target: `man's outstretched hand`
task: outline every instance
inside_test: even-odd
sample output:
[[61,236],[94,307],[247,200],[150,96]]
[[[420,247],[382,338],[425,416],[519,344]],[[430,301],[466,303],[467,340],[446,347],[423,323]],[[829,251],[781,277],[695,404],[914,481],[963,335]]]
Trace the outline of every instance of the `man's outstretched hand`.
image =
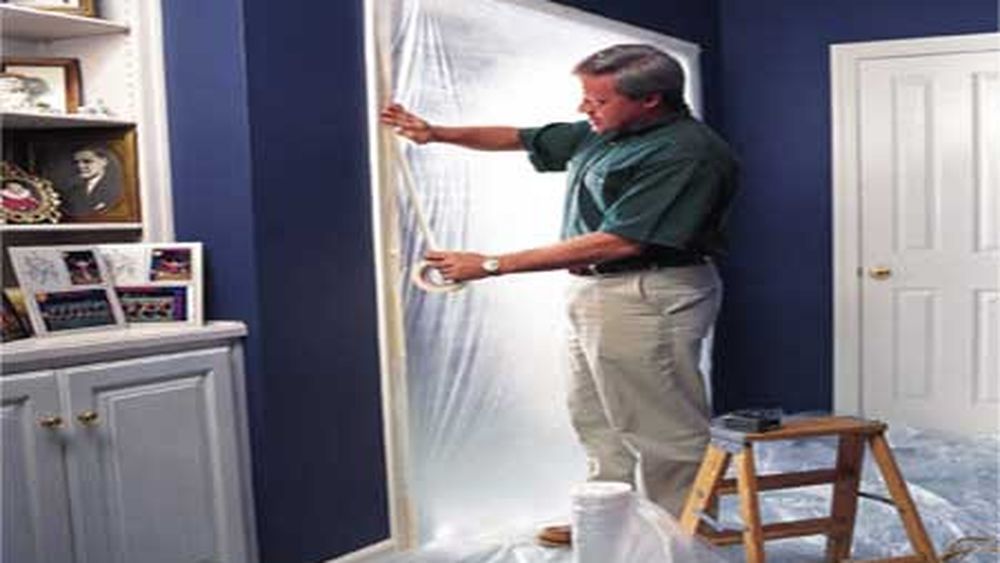
[[397,103],[393,103],[383,109],[380,115],[380,120],[383,124],[394,128],[396,133],[418,144],[424,144],[431,141],[433,137],[432,126],[426,121],[405,109],[403,106]]

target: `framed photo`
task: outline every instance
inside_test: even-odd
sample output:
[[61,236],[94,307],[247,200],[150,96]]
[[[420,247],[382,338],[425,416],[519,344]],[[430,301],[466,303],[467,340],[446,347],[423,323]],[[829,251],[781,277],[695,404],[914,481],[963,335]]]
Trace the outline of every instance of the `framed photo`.
[[125,327],[124,315],[112,284],[112,277],[97,246],[66,246],[12,247],[8,249],[13,267],[24,297],[26,310],[35,334],[43,335],[73,331],[116,328]]
[[29,171],[51,182],[60,199],[61,223],[135,223],[141,221],[135,128],[127,128],[53,130],[22,135]]
[[41,10],[45,10],[58,11],[82,16],[93,17],[96,15],[94,0],[2,0],[2,3],[23,6]]
[[127,322],[131,324],[142,323],[176,323],[203,324],[202,280],[203,276],[202,243],[135,243],[131,244],[102,244],[97,246],[109,268]]
[[59,198],[51,183],[41,178],[28,174],[16,166],[5,161],[0,161],[0,223],[57,223],[61,215],[59,209],[60,203]]
[[63,114],[76,112],[80,104],[81,94],[80,67],[78,59],[66,58],[12,58],[4,57],[2,61],[0,89],[0,105],[6,110],[24,110],[50,112]]
[[2,320],[2,326],[0,326],[0,342],[6,342],[26,338],[31,336],[29,329],[25,326],[14,305],[6,292],[2,292],[2,306],[0,306],[0,320]]

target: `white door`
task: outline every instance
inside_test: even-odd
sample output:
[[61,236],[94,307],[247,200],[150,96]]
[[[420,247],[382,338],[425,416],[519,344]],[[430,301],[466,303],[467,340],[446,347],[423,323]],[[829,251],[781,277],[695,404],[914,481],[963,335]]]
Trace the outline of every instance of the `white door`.
[[0,537],[0,563],[66,563],[72,560],[72,548],[68,514],[69,507],[63,462],[62,435],[65,427],[56,379],[52,372],[38,372],[0,378],[0,421],[2,425],[2,493],[2,533]]
[[248,560],[242,514],[229,350],[223,348],[72,368],[64,372],[76,434],[67,455],[73,503],[73,517],[81,563],[242,563]]
[[1000,163],[1000,50],[865,58],[858,62],[859,143],[861,317],[860,406],[863,415],[916,426],[969,433],[1000,430]]

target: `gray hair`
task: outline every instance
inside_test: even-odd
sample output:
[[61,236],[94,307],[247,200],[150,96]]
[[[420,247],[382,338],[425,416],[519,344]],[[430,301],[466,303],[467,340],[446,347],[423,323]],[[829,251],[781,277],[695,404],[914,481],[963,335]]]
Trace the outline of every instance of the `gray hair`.
[[688,113],[688,107],[684,100],[685,77],[683,68],[674,57],[649,45],[641,44],[621,44],[609,47],[590,55],[575,66],[573,70],[573,74],[595,76],[612,74],[615,78],[616,90],[623,95],[636,100],[651,94],[660,93],[665,104],[676,110]]

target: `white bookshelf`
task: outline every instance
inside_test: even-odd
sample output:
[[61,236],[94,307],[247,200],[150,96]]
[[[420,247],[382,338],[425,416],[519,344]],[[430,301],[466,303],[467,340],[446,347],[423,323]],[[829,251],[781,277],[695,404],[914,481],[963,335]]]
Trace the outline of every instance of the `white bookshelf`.
[[[83,223],[44,225],[6,225],[0,230],[5,236],[20,233],[67,233],[59,236],[62,240],[73,233],[100,230],[121,232],[121,241],[174,241],[169,161],[170,157],[162,41],[160,0],[103,0],[98,3],[99,17],[87,17],[0,3],[0,34],[4,58],[74,58],[80,61],[81,104],[93,105],[99,102],[110,110],[110,116],[86,114],[58,114],[17,111],[0,112],[0,125],[6,135],[16,136],[19,131],[30,131],[33,136],[48,129],[95,129],[133,126],[136,130],[138,177],[142,223],[110,224],[106,227]],[[5,237],[5,244],[17,244],[16,237]]]
[[26,7],[8,4],[0,4],[0,29],[5,37],[9,38],[39,41],[47,41],[90,36],[128,33],[130,28],[128,24],[102,19],[52,12],[46,12]]
[[94,115],[37,113],[32,112],[0,112],[0,125],[8,129],[33,129],[76,128],[119,127],[137,125],[134,121]]

